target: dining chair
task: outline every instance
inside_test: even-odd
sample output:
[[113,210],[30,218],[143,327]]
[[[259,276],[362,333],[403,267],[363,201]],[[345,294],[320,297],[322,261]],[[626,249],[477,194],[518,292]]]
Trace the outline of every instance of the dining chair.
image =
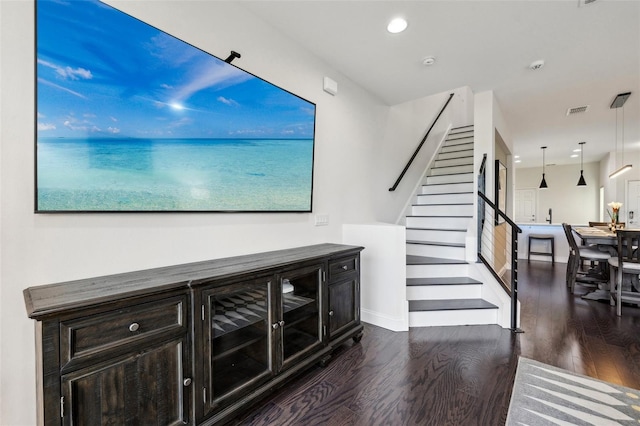
[[[640,306],[640,286],[638,286],[638,277],[640,273],[640,239],[640,230],[619,230],[617,233],[617,257],[613,257],[609,259],[610,271],[610,302],[612,306],[616,305],[616,314],[621,317],[621,306],[622,302],[634,303]],[[628,289],[623,288],[627,285],[624,281],[625,276],[631,279]]]
[[[564,223],[562,225],[570,248],[569,257],[567,264],[566,279],[567,286],[571,289],[572,295],[575,291],[576,282],[584,286],[597,288],[600,284],[609,282],[609,277],[607,276],[608,262],[611,257],[610,254],[594,249],[578,245],[574,236],[571,225]],[[590,269],[586,271],[582,270],[583,261],[585,261],[597,263],[597,270]]]

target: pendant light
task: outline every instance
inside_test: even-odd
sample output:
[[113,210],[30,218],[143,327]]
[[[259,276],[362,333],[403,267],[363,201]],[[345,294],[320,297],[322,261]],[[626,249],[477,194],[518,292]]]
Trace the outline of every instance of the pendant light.
[[542,174],[542,179],[539,188],[541,189],[548,188],[545,178],[545,150],[547,147],[545,146],[543,147],[541,147],[543,154],[543,158],[542,169],[543,173]]
[[580,147],[581,163],[580,177],[577,186],[586,186],[587,184],[584,178],[583,173],[583,145],[587,142],[579,142]]
[[[627,92],[618,94],[612,103],[610,107],[612,109],[616,108],[616,130],[615,134],[616,140],[615,139],[616,147],[616,157],[617,155],[618,124],[618,113],[617,109],[622,107],[622,150],[621,163],[624,163],[624,105],[629,96],[630,96],[631,92]],[[615,171],[609,175],[609,178],[615,178],[619,176],[632,168],[632,164],[626,164],[619,168]]]

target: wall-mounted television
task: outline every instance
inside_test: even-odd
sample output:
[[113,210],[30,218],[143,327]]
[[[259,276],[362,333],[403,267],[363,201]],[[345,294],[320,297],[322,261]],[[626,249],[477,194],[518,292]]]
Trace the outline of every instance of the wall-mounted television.
[[36,0],[36,155],[35,211],[40,213],[81,212],[308,212],[312,210],[315,104],[97,0]]

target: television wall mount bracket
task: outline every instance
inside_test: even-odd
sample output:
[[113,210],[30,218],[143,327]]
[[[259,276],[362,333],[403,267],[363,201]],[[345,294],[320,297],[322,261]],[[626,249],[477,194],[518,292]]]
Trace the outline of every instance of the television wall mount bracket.
[[234,59],[242,57],[241,56],[241,54],[235,51],[231,51],[230,54],[225,60],[226,63],[231,64],[231,63]]

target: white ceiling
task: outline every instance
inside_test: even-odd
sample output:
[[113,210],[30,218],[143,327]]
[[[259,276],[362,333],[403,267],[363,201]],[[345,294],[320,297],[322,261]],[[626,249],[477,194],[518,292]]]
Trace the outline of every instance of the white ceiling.
[[[584,162],[598,161],[616,146],[616,111],[618,115],[618,152],[622,147],[622,110],[608,108],[617,93],[633,92],[624,108],[625,123],[624,130],[625,152],[640,148],[640,0],[599,0],[586,6],[580,6],[580,0],[551,0],[399,1],[395,0],[243,1],[245,7],[389,105],[400,103],[464,86],[470,86],[474,93],[492,89],[507,120],[514,146],[514,154],[522,156],[518,167],[542,166],[541,146],[548,146],[546,153],[547,164],[579,163],[580,158],[569,158],[579,141],[585,141]],[[386,32],[387,21],[400,15],[409,21],[408,29],[399,35]],[[566,117],[567,108],[589,105],[587,113]],[[542,58],[546,64],[540,71],[530,71],[529,64]],[[422,64],[423,57],[436,56],[436,63],[428,68]]]

